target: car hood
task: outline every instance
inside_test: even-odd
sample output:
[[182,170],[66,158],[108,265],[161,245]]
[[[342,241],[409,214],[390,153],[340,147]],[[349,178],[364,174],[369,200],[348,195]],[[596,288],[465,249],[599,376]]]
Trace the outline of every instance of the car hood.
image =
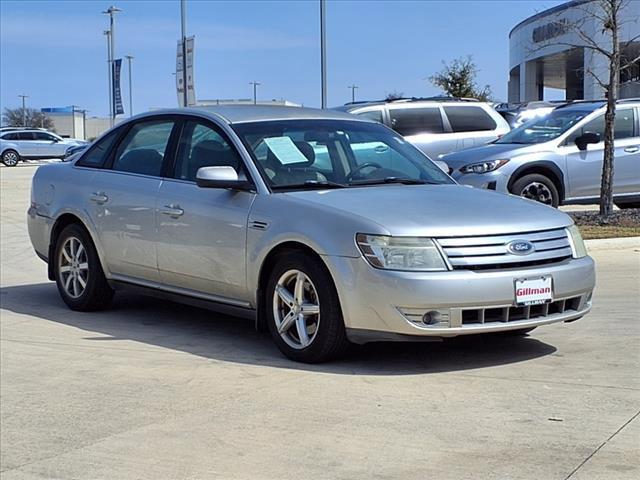
[[523,198],[465,186],[453,185],[390,185],[327,190],[289,192],[285,194],[296,199],[347,213],[372,222],[372,231],[363,233],[381,233],[393,235],[442,237],[518,233],[564,227],[573,223],[569,216],[555,209]]
[[443,161],[452,169],[456,170],[465,165],[484,161],[502,159],[506,158],[509,159],[513,157],[537,151],[545,150],[543,144],[524,145],[512,144],[488,144],[483,146],[466,149],[445,155],[439,159]]

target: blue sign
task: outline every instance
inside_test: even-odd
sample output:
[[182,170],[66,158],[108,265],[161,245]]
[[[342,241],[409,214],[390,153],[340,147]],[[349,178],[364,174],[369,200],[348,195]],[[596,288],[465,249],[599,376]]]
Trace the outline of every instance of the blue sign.
[[116,59],[113,63],[113,73],[112,77],[113,81],[113,86],[112,90],[113,94],[113,102],[115,113],[115,115],[124,114],[121,91],[120,83],[121,71],[122,59]]

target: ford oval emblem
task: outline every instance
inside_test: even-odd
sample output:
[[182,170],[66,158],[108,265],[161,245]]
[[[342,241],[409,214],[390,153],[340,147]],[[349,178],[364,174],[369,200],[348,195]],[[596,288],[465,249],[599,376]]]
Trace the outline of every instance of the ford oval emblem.
[[507,250],[511,253],[517,255],[527,255],[531,253],[535,250],[535,246],[531,242],[524,240],[514,240],[507,244]]

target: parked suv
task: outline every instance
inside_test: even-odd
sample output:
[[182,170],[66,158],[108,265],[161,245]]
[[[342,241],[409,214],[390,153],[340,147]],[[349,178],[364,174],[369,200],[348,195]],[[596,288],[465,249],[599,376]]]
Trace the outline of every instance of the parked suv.
[[[600,191],[604,143],[604,116],[606,105],[603,101],[589,102],[575,102],[559,107],[544,117],[533,119],[489,145],[447,155],[441,159],[453,170],[452,176],[461,183],[492,190],[518,195],[556,207],[561,204],[598,202]],[[640,206],[640,100],[621,100],[616,107],[614,152],[615,156],[613,191],[615,204],[622,208]]]
[[269,330],[280,351],[296,361],[317,362],[336,357],[352,342],[412,340],[494,332],[524,333],[538,326],[576,320],[589,312],[596,274],[578,230],[568,214],[522,199],[458,185],[416,148],[385,126],[341,112],[301,108],[239,105],[148,112],[121,123],[69,161],[40,166],[33,179],[27,227],[36,253],[48,263],[48,277],[56,282],[61,297],[71,309],[85,311],[106,307],[119,288],[130,288],[251,318]]
[[507,133],[510,129],[507,121],[488,104],[469,99],[460,99],[452,97],[431,97],[429,98],[411,98],[374,102],[353,102],[337,109],[385,124],[400,134],[435,161],[444,154],[475,146],[483,145],[494,140]]
[[75,146],[87,143],[81,140],[71,139],[65,139],[53,133],[40,129],[13,129],[0,131],[0,160],[7,166],[16,166],[19,161],[27,159],[54,158],[63,158],[67,156],[67,151],[71,146]]

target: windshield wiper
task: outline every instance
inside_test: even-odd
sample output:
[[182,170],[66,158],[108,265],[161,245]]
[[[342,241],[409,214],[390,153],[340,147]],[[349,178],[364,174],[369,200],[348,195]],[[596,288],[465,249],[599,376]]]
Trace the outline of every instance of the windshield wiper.
[[318,189],[341,188],[347,188],[347,185],[335,182],[329,181],[322,181],[308,180],[302,183],[292,184],[287,184],[277,185],[270,187],[274,190],[299,189]]
[[397,184],[416,185],[431,184],[435,185],[439,183],[422,180],[406,178],[394,177],[387,177],[383,179],[376,179],[357,181],[350,182],[349,185],[368,185],[391,184]]

